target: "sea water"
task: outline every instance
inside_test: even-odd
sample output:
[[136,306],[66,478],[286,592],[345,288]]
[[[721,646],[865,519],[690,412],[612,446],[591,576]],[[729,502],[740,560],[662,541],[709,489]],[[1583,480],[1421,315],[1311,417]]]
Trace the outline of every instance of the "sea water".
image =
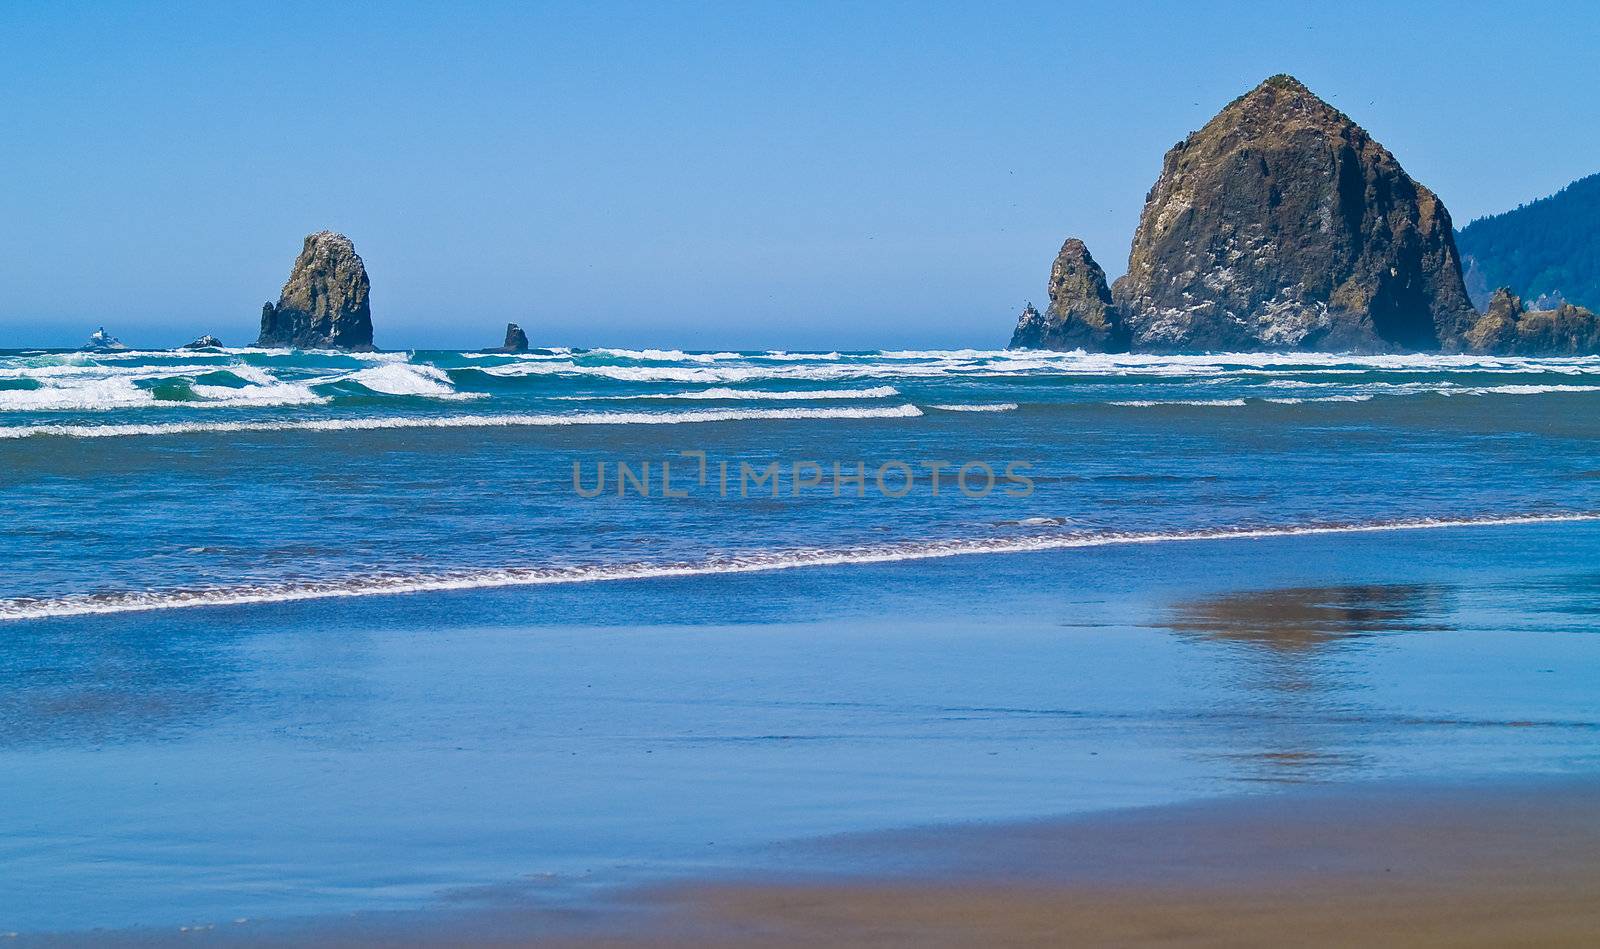
[[1120,356],[1019,352],[721,353],[547,349],[528,353],[0,352],[0,932],[220,923],[235,919],[427,906],[449,895],[537,880],[551,889],[705,868],[796,837],[933,822],[1034,817],[1319,781],[1593,770],[1597,762],[1595,607],[1600,601],[1600,359],[1308,355]]

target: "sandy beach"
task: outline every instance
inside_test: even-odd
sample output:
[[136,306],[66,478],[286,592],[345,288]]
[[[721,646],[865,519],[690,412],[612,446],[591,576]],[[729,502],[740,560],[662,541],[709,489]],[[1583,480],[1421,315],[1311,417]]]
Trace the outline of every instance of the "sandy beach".
[[1482,787],[1382,784],[1333,787],[1127,811],[1062,821],[953,827],[830,838],[777,850],[774,864],[809,867],[804,871],[762,869],[683,884],[641,889],[579,909],[540,910],[509,891],[488,908],[215,929],[192,934],[200,943],[232,945],[339,945],[636,947],[963,946],[1349,946],[1593,946],[1600,930],[1600,782],[1565,778]]

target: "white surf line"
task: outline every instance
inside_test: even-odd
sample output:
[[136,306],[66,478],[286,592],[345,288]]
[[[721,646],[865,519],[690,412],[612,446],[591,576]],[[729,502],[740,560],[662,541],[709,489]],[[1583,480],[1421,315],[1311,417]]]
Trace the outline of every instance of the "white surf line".
[[177,434],[297,431],[356,431],[423,428],[538,427],[589,425],[678,424],[754,420],[843,419],[876,419],[921,417],[923,412],[910,403],[892,407],[837,407],[754,409],[712,409],[654,413],[604,412],[593,413],[470,415],[429,417],[410,416],[264,421],[83,425],[79,424],[50,424],[27,426],[0,426],[0,439],[48,436],[90,438],[173,435]]
[[1012,402],[1002,403],[950,404],[930,404],[929,408],[947,412],[1003,412],[1012,411],[1018,409],[1018,403]]
[[1360,524],[1335,524],[1181,532],[1119,533],[923,542],[839,550],[796,550],[687,563],[508,568],[448,574],[356,577],[330,582],[283,583],[277,586],[232,587],[207,590],[72,596],[52,599],[15,598],[0,600],[0,622],[213,606],[228,606],[507,587],[751,573],[810,567],[858,565],[986,554],[1022,553],[1077,548],[1157,543],[1257,539],[1319,535],[1600,521],[1600,511],[1563,514],[1490,516],[1478,518],[1393,520]]

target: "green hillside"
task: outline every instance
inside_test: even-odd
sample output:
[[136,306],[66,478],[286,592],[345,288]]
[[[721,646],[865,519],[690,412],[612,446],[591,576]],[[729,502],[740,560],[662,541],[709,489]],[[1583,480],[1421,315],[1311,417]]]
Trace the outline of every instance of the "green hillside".
[[1559,294],[1568,302],[1600,310],[1600,173],[1576,181],[1554,195],[1525,204],[1512,211],[1475,220],[1456,234],[1466,273],[1469,292],[1480,309],[1486,305],[1488,296],[1496,287],[1508,286],[1529,303],[1544,294]]

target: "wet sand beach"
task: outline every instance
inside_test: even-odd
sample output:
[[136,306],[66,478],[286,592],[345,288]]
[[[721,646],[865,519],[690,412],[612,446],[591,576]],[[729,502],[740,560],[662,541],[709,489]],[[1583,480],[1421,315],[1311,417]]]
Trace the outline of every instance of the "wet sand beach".
[[0,932],[18,931],[17,944],[474,945],[957,945],[1351,943],[1585,943],[1595,934],[1600,801],[1595,616],[1600,527],[1576,523],[1430,530],[1125,547],[609,585],[603,597],[581,587],[374,599],[356,621],[341,603],[310,603],[92,620],[16,625],[0,650],[23,677],[1,704]]
[[212,930],[193,934],[201,944],[444,945],[602,947],[998,946],[1017,947],[1073,945],[1190,946],[1364,945],[1369,946],[1593,946],[1600,932],[1600,780],[1562,778],[1482,787],[1393,784],[1356,785],[1125,811],[1060,821],[948,827],[838,837],[803,843],[770,855],[776,864],[806,865],[805,871],[767,869],[632,892],[576,909],[537,908],[511,891],[478,909]]

